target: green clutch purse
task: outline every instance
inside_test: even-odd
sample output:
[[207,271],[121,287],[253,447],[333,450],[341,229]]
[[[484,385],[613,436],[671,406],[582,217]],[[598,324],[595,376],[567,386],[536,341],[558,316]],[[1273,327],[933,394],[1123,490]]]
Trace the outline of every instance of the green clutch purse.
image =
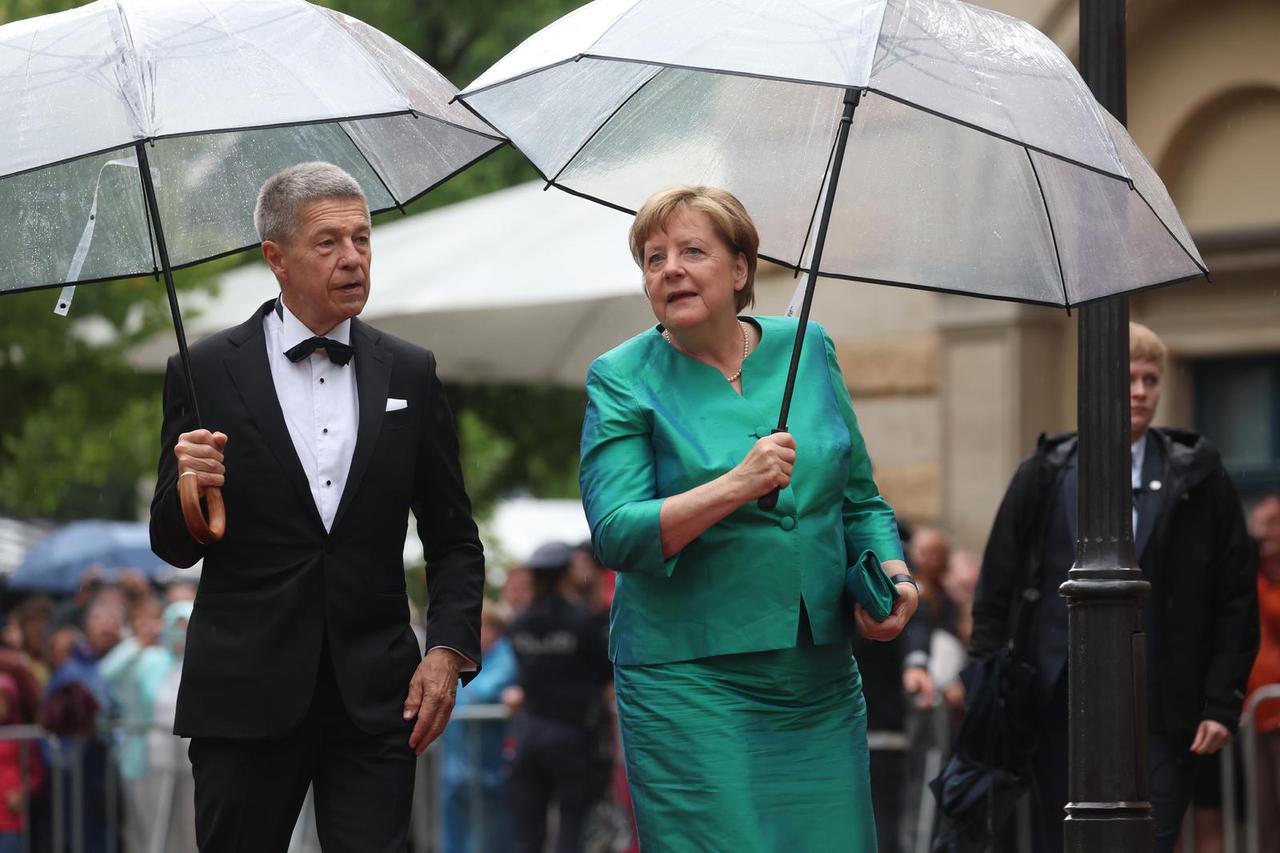
[[851,601],[861,605],[876,622],[884,621],[890,613],[894,603],[899,596],[895,586],[883,569],[880,560],[872,550],[863,551],[857,562],[846,570],[845,589]]

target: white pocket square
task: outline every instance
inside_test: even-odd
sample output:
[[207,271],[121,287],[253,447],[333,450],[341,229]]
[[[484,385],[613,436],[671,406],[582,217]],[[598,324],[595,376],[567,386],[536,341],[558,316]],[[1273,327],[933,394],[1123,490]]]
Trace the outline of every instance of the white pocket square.
[[385,412],[391,412],[401,410],[407,408],[407,400],[396,398],[387,398]]

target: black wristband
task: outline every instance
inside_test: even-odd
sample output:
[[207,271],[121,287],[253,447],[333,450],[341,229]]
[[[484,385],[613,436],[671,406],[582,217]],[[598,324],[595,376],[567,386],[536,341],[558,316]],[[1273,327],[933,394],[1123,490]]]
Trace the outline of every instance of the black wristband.
[[907,573],[901,573],[891,576],[891,580],[894,585],[903,584],[910,584],[918,590],[919,588],[917,583],[911,574]]

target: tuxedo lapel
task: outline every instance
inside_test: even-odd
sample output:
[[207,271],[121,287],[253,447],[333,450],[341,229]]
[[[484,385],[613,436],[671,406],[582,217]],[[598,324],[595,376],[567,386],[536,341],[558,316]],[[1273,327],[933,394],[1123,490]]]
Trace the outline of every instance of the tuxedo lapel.
[[287,427],[271,375],[263,329],[263,317],[276,304],[273,300],[264,305],[250,320],[235,329],[230,336],[231,350],[225,359],[225,366],[252,419],[281,468],[298,493],[300,501],[318,524],[323,525],[305,474]]
[[351,325],[351,341],[354,353],[353,361],[356,371],[357,395],[359,403],[359,417],[356,443],[346,483],[331,529],[336,530],[359,487],[371,461],[382,427],[393,361],[392,353],[378,343],[380,333],[354,318]]

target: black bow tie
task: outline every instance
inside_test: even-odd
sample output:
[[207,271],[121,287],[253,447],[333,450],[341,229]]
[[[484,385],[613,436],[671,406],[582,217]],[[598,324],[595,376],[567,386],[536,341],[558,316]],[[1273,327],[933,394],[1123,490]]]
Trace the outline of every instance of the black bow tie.
[[314,336],[284,351],[286,356],[291,362],[298,362],[308,357],[317,349],[324,349],[332,363],[342,366],[347,364],[351,360],[353,353],[351,346],[329,338]]

